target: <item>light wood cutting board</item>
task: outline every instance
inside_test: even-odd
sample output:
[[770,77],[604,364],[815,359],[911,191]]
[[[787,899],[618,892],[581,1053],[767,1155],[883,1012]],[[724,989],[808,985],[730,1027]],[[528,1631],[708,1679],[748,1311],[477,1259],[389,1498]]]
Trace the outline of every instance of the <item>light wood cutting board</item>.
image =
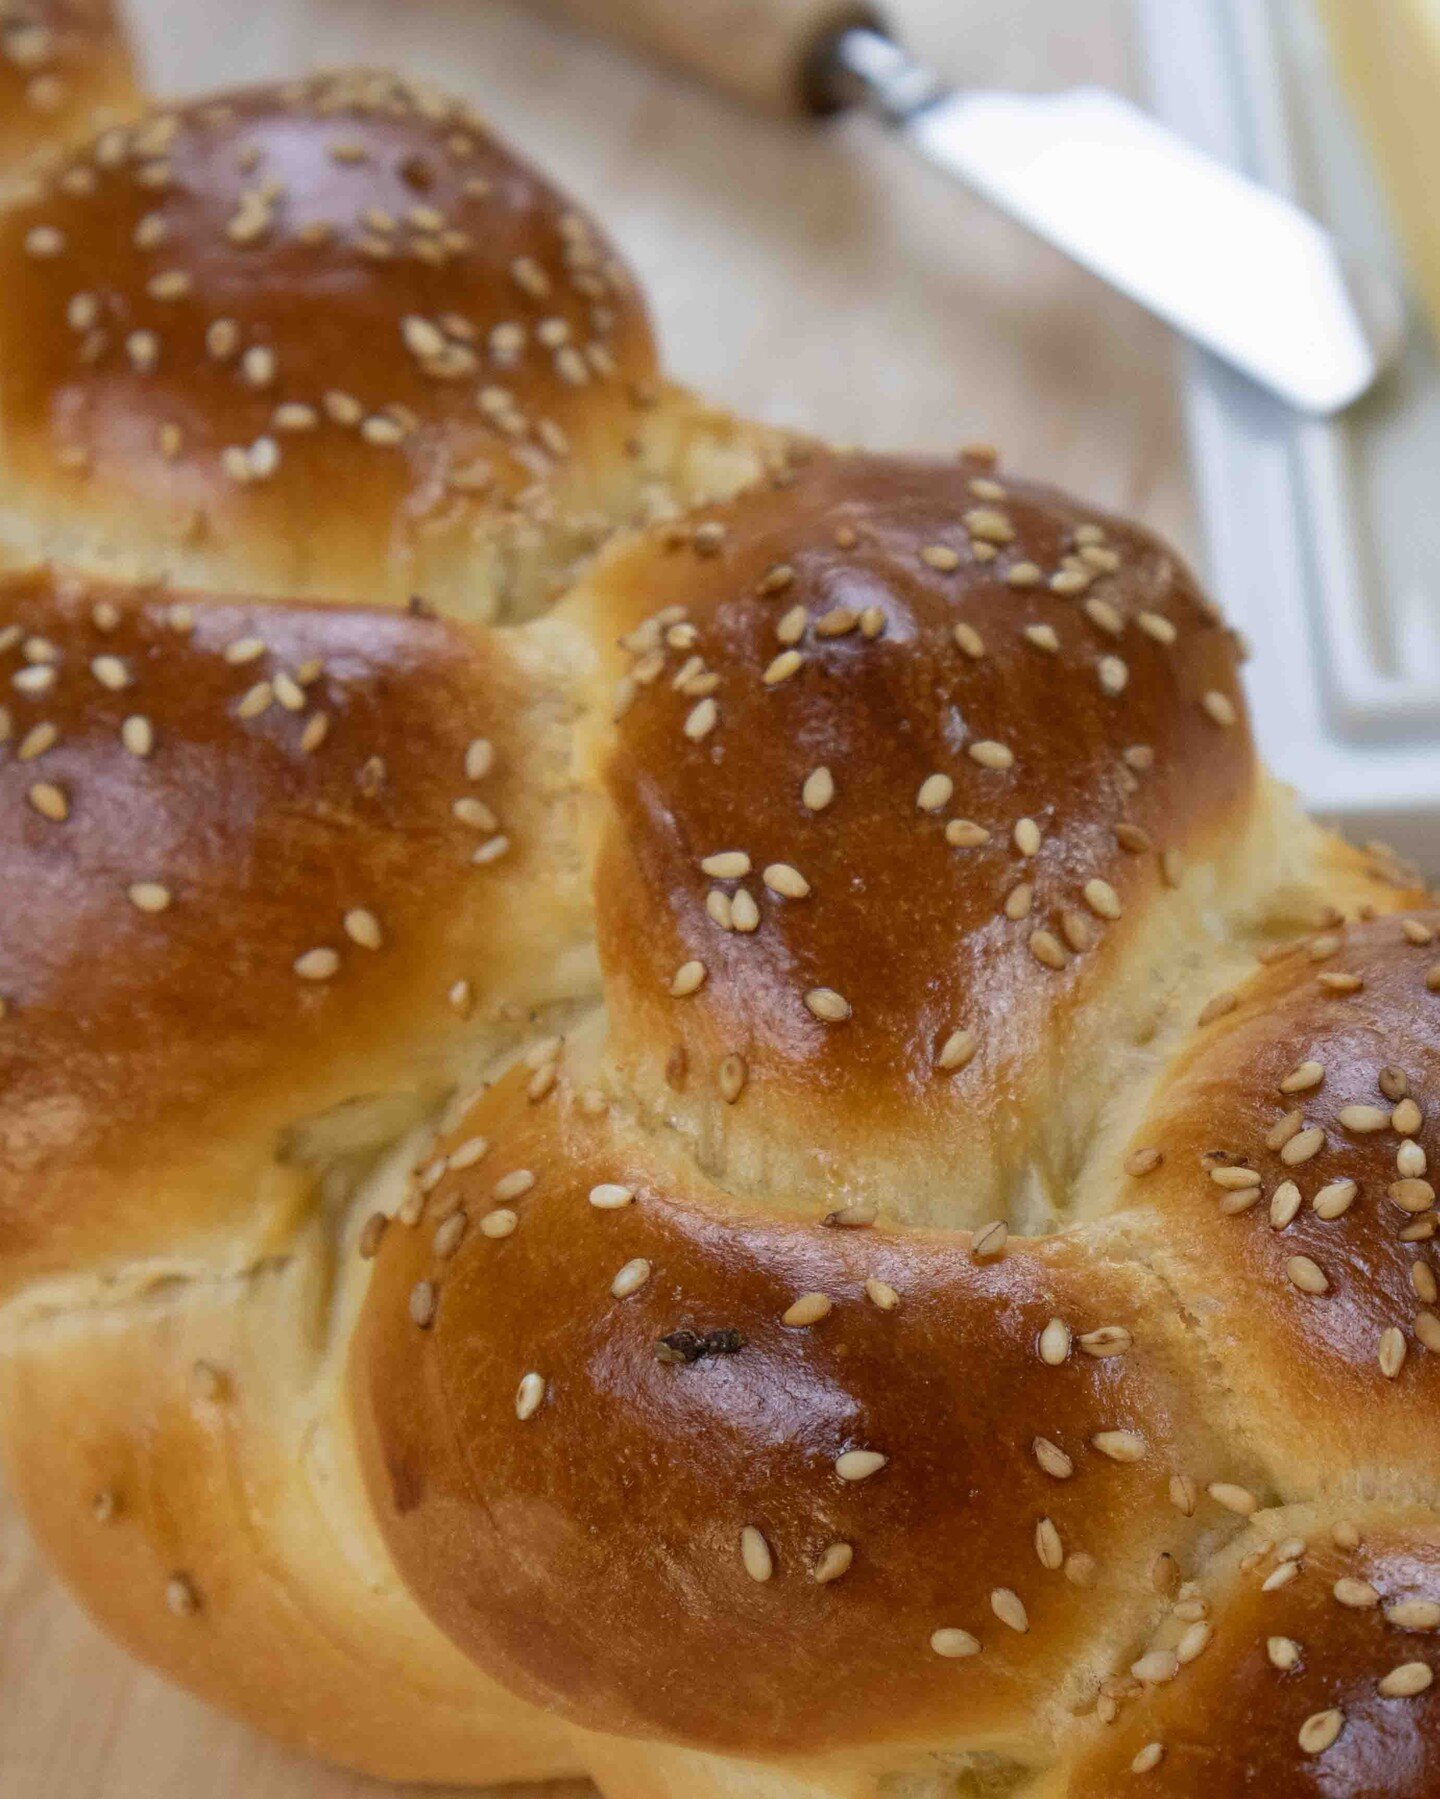
[[[463,89],[495,123],[598,213],[648,284],[673,372],[742,411],[879,446],[949,447],[979,437],[999,443],[1007,463],[1144,518],[1190,549],[1192,529],[1164,334],[1128,305],[909,159],[859,120],[823,133],[740,116],[716,98],[490,0],[130,0],[157,87],[177,93],[338,62],[384,61]],[[0,1791],[6,1799],[354,1799],[391,1789],[299,1761],[161,1684],[106,1644],[37,1561],[0,1491]],[[1029,87],[1085,80],[1131,86],[1125,0],[892,0],[910,41],[959,81]],[[578,1799],[589,1787],[552,1787],[545,1799]]]

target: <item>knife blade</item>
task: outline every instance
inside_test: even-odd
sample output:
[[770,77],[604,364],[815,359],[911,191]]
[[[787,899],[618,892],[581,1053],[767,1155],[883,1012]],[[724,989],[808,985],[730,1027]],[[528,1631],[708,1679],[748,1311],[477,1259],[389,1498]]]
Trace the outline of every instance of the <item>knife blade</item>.
[[1345,259],[1332,237],[1298,206],[1196,149],[1122,97],[1093,87],[1039,95],[944,90],[907,62],[892,40],[864,30],[841,33],[830,49],[839,80],[858,83],[869,101],[922,157],[961,181],[1116,288],[1302,411],[1329,415],[1365,393],[1395,354],[1403,328],[1403,309],[1387,282]]
[[1404,333],[1404,304],[1388,279],[1346,255],[1316,221],[1295,204],[1200,151],[1119,96],[1089,87],[1049,96],[953,90],[910,57],[871,6],[836,0],[547,0],[579,24],[616,34],[761,106],[814,116],[860,107],[879,117],[921,157],[956,178],[1189,337],[1302,411],[1324,415],[1341,410],[1366,391],[1397,356]]

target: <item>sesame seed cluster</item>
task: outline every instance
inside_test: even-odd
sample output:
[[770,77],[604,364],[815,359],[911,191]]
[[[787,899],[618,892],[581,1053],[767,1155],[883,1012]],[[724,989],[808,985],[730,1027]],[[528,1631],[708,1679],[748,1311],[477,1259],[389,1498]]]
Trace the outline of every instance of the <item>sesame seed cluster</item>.
[[[1011,474],[984,445],[931,459],[830,452],[735,427],[704,482],[672,481],[697,416],[660,387],[642,298],[598,231],[452,100],[387,76],[350,72],[149,112],[31,170],[0,209],[0,408],[13,527],[0,603],[0,1443],[46,1546],[111,1629],[161,1668],[280,1734],[369,1771],[448,1783],[593,1773],[615,1799],[891,1799],[951,1799],[958,1778],[1037,1799],[1234,1793],[1431,1799],[1439,1788],[1440,1266],[1435,1257],[1440,919],[1419,881],[1379,847],[1354,852],[1302,819],[1257,769],[1239,685],[1242,648],[1171,551],[1138,527]],[[0,51],[43,82],[62,37],[0,11]]]
[[[542,1038],[426,1152],[398,1209],[369,1222],[361,1252],[375,1261],[353,1367],[372,1495],[395,1560],[442,1629],[509,1687],[584,1724],[763,1760],[901,1741],[1031,1742],[1009,1769],[1038,1793],[1213,1792],[1220,1720],[1247,1717],[1220,1765],[1237,1783],[1262,1770],[1275,1793],[1362,1792],[1371,1766],[1418,1799],[1440,1769],[1430,1670],[1440,1613],[1434,1402],[1440,1391],[1428,1128],[1440,1076],[1438,926],[1413,878],[1381,849],[1343,853],[1291,817],[1313,869],[1297,896],[1294,859],[1246,835],[1272,801],[1255,769],[1236,678],[1240,649],[1169,552],[1135,529],[1018,480],[974,450],[948,462],[798,455],[784,477],[604,558],[561,621],[618,640],[582,751],[600,812],[594,891],[606,1000],[603,1021]],[[1055,1155],[1062,1121],[1078,1148],[1041,1214],[1027,1195],[1026,1159]],[[655,1679],[660,1665],[706,1668],[704,1683]],[[466,1519],[463,1559],[445,1545],[457,1504]],[[617,1620],[663,1618],[663,1645]],[[1376,1752],[1377,1721],[1412,1748]]]
[[574,555],[643,503],[647,422],[658,396],[654,342],[631,276],[587,218],[521,163],[458,101],[381,73],[353,72],[252,90],[152,112],[115,125],[16,184],[0,219],[0,254],[10,272],[0,323],[0,419],[7,436],[7,471],[42,552],[58,534],[89,559],[295,592],[402,599],[418,585],[456,611],[531,607]]

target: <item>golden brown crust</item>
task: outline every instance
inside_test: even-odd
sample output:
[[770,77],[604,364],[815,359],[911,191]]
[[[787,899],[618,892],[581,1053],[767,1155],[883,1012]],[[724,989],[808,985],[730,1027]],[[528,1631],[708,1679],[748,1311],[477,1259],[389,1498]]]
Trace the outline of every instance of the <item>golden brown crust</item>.
[[[418,1226],[385,1233],[352,1363],[371,1498],[400,1569],[432,1617],[502,1683],[588,1726],[764,1756],[947,1736],[960,1715],[967,1735],[1034,1738],[1079,1678],[1098,1632],[1132,1633],[1154,1603],[1147,1570],[1159,1551],[1179,1552],[1197,1530],[1172,1503],[1171,1478],[1241,1479],[1211,1436],[1178,1319],[1158,1283],[1067,1238],[1015,1243],[993,1258],[968,1235],[854,1231],[741,1210],[641,1130],[578,1096],[566,1064],[539,1101],[523,1068],[485,1096],[436,1148],[463,1163],[434,1184]],[[1040,1345],[1049,1320],[1061,1319],[1066,1352]]]
[[[55,1555],[114,1630],[180,1679],[289,1737],[380,1772],[451,1780],[592,1766],[611,1799],[946,1797],[977,1768],[1052,1799],[1155,1636],[1174,1628],[1177,1579],[1229,1593],[1225,1545],[1257,1506],[1358,1490],[1401,1512],[1436,1503],[1421,1288],[1368,1199],[1400,1137],[1428,1153],[1435,1050],[1426,925],[1379,918],[1265,968],[1234,1004],[1201,1005],[1327,905],[1384,912],[1414,901],[1397,872],[1324,838],[1257,773],[1237,694],[1234,644],[1163,546],[978,462],[814,456],[793,477],[612,552],[558,612],[510,630],[368,606],[190,597],[32,573],[6,588],[0,878],[21,900],[0,939],[1,1175],[7,1446]],[[1270,1089],[1324,1030],[1337,1037],[1313,1103],[1368,1203],[1300,1226],[1351,1246],[1320,1331],[1245,1250],[1256,1215],[1215,1216],[1206,1152],[1244,1153],[1279,1113]],[[1420,1105],[1351,1144],[1336,1106],[1368,1099],[1383,1041]],[[1382,1373],[1358,1354],[1405,1295],[1413,1293],[1406,1359]],[[109,1465],[134,1532],[107,1538],[86,1510]],[[1145,1182],[1120,1169],[1163,1126],[1163,1158]],[[759,929],[733,929],[744,889]],[[192,1355],[221,1368],[192,1389]]]
[[[1212,1799],[1216,1795],[1262,1795],[1267,1799],[1428,1799],[1440,1786],[1440,1690],[1434,1678],[1440,1609],[1440,1516],[1432,1510],[1378,1511],[1361,1507],[1357,1512],[1268,1513],[1183,1599],[1148,1661],[1136,1657],[1143,1681],[1121,1672],[1113,1686],[1122,1695],[1120,1720],[1054,1790],[1066,1799]],[[1170,1658],[1181,1645],[1185,1661],[1175,1671]]]
[[1141,531],[979,462],[814,456],[791,482],[754,490],[686,527],[605,558],[572,608],[599,638],[623,636],[608,671],[620,679],[618,729],[594,748],[609,803],[596,875],[597,922],[619,1057],[630,1079],[680,1111],[713,1104],[726,1057],[744,1061],[745,1101],[718,1130],[772,1146],[804,1134],[816,1185],[833,1192],[850,1170],[882,1158],[920,1194],[945,1160],[985,1139],[1001,1164],[1012,1163],[1043,1111],[1063,1101],[1064,1072],[1034,1053],[1036,1034],[1087,1028],[1151,914],[1165,914],[1190,857],[1212,860],[1255,808],[1253,752],[1238,696],[1236,647],[1172,552]]
[[9,164],[37,149],[54,147],[61,140],[73,141],[100,127],[106,115],[133,106],[136,94],[128,44],[111,0],[7,0],[0,12],[0,164]]
[[408,1125],[452,1083],[469,1039],[511,1009],[548,997],[587,930],[566,813],[570,779],[556,690],[564,675],[534,651],[452,624],[376,610],[162,598],[42,575],[9,581],[4,593],[3,842],[0,879],[11,898],[0,943],[0,1077],[6,1097],[0,1140],[0,1232],[6,1285],[137,1256],[246,1255],[308,1207],[314,1178],[297,1125],[343,1103],[389,1098],[377,1140]]
[[12,1487],[48,1556],[113,1637],[173,1680],[305,1752],[389,1778],[451,1782],[548,1778],[580,1769],[561,1727],[494,1686],[430,1625],[393,1573],[355,1494],[348,1440],[322,1360],[330,1268],[322,1240],[314,1233],[294,1252],[233,1279],[159,1288],[142,1303],[32,1321],[8,1340],[0,1371],[0,1430]]
[[1203,1322],[1207,1346],[1245,1407],[1280,1491],[1296,1498],[1343,1475],[1371,1490],[1421,1491],[1440,1503],[1440,1265],[1435,1256],[1434,1117],[1440,1070],[1440,914],[1430,910],[1312,934],[1234,993],[1211,997],[1212,1020],[1199,1028],[1134,1140],[1147,1171],[1124,1182],[1120,1203],[1154,1224],[1167,1274]]
[[235,586],[399,602],[417,590],[473,616],[532,603],[581,548],[636,510],[643,494],[645,406],[657,397],[655,350],[642,298],[601,234],[458,103],[385,75],[360,72],[238,92],[154,113],[66,158],[0,219],[0,262],[8,272],[0,320],[0,415],[8,450],[3,498],[21,541]]

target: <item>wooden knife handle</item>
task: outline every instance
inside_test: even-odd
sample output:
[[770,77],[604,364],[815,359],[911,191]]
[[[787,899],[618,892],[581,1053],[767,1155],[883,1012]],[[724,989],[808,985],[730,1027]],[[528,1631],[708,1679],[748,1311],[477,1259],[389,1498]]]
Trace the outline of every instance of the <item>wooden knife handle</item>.
[[845,0],[546,0],[553,11],[600,34],[619,38],[645,53],[684,68],[709,83],[766,109],[792,113],[826,110],[825,98],[814,79],[817,51],[836,31],[855,25],[882,26],[874,7]]

